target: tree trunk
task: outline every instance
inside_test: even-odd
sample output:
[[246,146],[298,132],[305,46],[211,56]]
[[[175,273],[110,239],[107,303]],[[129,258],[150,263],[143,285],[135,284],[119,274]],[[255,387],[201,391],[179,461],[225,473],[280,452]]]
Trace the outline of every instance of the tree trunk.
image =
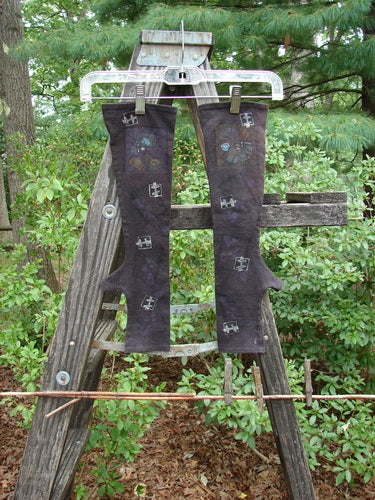
[[[22,144],[32,145],[35,140],[35,131],[31,98],[30,80],[27,63],[12,56],[11,50],[23,40],[24,34],[20,0],[0,0],[0,98],[2,113],[4,134],[6,141],[6,146],[8,169],[8,181],[10,200],[12,205],[21,191],[22,182],[15,166],[22,153],[15,140],[15,135]],[[40,276],[44,278],[51,289],[57,291],[59,287],[51,262],[45,251],[40,248],[34,248],[27,242],[22,234],[22,229],[24,222],[22,217],[16,216],[12,218],[12,228],[14,243],[24,243],[28,250],[28,258],[34,254],[42,258],[43,262]]]
[[0,159],[0,244],[7,246],[7,245],[11,245],[13,241],[11,228],[9,220],[6,198],[4,182],[3,170],[3,166]]
[[[362,75],[362,110],[370,114],[375,119],[375,76]],[[374,192],[370,185],[365,185],[364,189],[366,194],[364,216],[370,218],[375,216],[375,207]],[[364,28],[364,38],[375,36],[375,0],[373,0],[371,6],[369,16],[372,20],[372,24]],[[364,159],[367,155],[375,158],[375,143],[368,148],[364,149],[363,154]],[[375,181],[373,177],[371,180]]]

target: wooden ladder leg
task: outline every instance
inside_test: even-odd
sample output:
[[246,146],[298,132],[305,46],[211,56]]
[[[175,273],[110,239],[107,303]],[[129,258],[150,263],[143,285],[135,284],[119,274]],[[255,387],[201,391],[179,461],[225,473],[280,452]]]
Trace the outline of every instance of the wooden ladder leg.
[[[313,485],[294,405],[293,400],[267,400],[267,405],[273,430],[289,493],[291,500],[315,500],[315,495]],[[260,368],[265,394],[290,394],[290,388],[277,331],[268,294],[266,292],[262,304],[262,317],[264,334],[268,337],[266,344],[267,354],[254,355]],[[189,102],[192,117],[201,150],[204,158],[204,143],[201,128],[199,123],[197,105],[216,101],[211,98],[198,98]],[[216,94],[216,85],[208,83],[194,86],[192,92],[198,96],[212,96]],[[202,69],[211,69],[207,59],[202,65]]]
[[[290,500],[315,500],[315,495],[313,485],[296,413],[293,400],[267,400],[267,406],[276,442],[288,489]],[[263,332],[266,337],[266,354],[253,355],[261,371],[264,394],[291,394],[286,369],[269,297],[267,292],[263,298],[262,307]]]
[[[109,147],[104,156],[97,183],[92,195],[88,216],[84,227],[56,331],[50,347],[50,353],[46,365],[41,388],[44,391],[61,391],[62,398],[39,398],[30,429],[16,488],[14,498],[21,500],[45,500],[50,499],[56,476],[58,474],[65,445],[70,448],[74,441],[79,444],[83,443],[87,437],[87,430],[70,432],[70,421],[74,410],[72,405],[48,419],[44,416],[68,401],[63,398],[64,389],[81,390],[92,342],[97,328],[101,329],[98,319],[102,301],[102,294],[99,288],[99,282],[109,271],[117,243],[116,235],[120,233],[120,225],[118,220],[114,219],[110,222],[102,217],[103,206],[116,197],[114,178],[107,173],[110,163]],[[69,373],[70,381],[65,386],[58,382],[60,372]]]
[[[56,331],[50,347],[50,353],[46,365],[41,388],[44,391],[61,391],[62,398],[43,397],[38,401],[29,433],[14,496],[14,500],[56,500],[62,498],[62,493],[69,489],[80,454],[83,450],[88,436],[87,425],[92,405],[80,402],[75,410],[74,404],[57,413],[50,418],[44,416],[68,401],[63,396],[64,390],[82,390],[88,387],[96,388],[100,375],[102,359],[96,365],[94,386],[88,378],[90,370],[90,357],[92,341],[97,337],[110,337],[116,322],[101,320],[101,308],[104,297],[98,283],[109,275],[120,242],[121,225],[115,181],[111,167],[111,155],[108,143],[92,195],[87,218],[84,226]],[[103,208],[108,204],[115,205],[118,215],[111,219],[103,217]],[[62,386],[57,380],[60,372],[68,372],[70,379],[69,383]],[[150,84],[152,95],[159,95],[162,87],[161,83]],[[133,53],[130,69],[137,69],[138,45]],[[131,89],[125,86],[123,95],[130,95]],[[81,415],[82,425],[76,426]]]

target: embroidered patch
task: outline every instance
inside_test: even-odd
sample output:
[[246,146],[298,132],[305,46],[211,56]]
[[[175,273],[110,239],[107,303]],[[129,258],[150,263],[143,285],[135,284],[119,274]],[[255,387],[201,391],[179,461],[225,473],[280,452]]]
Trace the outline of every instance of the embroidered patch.
[[249,142],[244,142],[236,142],[231,144],[226,157],[227,161],[233,164],[236,164],[244,161],[250,158],[253,150],[252,144]]
[[253,125],[254,125],[254,120],[252,111],[247,113],[243,113],[239,115],[241,123],[241,125],[247,128],[248,128]]
[[229,195],[231,196],[220,197],[220,204],[222,209],[234,208],[236,203],[237,203],[237,200],[234,199],[233,195]]
[[[257,153],[256,138],[254,132],[255,129],[245,125],[247,123],[252,123],[252,117],[243,118],[243,125],[237,124],[230,124],[222,123],[217,126],[215,130],[216,156],[217,168],[239,167],[250,167],[257,164]],[[243,113],[243,115],[253,115],[250,113]]]
[[239,333],[239,329],[237,321],[229,321],[231,322],[227,322],[223,323],[223,333],[226,335],[236,334]]
[[249,258],[245,258],[241,256],[242,257],[236,257],[235,259],[235,263],[233,269],[239,272],[248,271],[250,260]]
[[154,182],[151,184],[149,184],[149,196],[154,198],[161,197],[162,197],[162,184],[161,184]]
[[139,136],[136,140],[131,149],[131,154],[134,154],[147,153],[150,148],[155,145],[156,139],[154,135],[152,134],[144,134]]
[[125,137],[126,144],[125,151],[125,160],[126,170],[130,173],[165,172],[167,168],[166,155],[167,148],[166,143],[166,136],[164,131],[158,131],[157,136],[154,132],[155,129],[147,127],[132,127],[126,130]]
[[128,126],[133,126],[138,124],[138,120],[137,116],[131,113],[127,114],[123,114],[123,116],[122,123],[126,125],[124,126],[130,127]]
[[152,249],[152,241],[151,236],[140,236],[142,237],[137,237],[136,245],[140,251],[141,250],[148,249]]
[[150,296],[145,296],[141,304],[141,308],[148,311],[154,310],[158,299],[154,297]]

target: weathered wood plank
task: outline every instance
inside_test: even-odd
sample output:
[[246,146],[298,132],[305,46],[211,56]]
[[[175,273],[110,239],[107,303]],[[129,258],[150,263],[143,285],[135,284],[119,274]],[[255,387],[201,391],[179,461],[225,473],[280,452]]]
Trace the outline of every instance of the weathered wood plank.
[[[313,485],[294,405],[293,400],[266,400],[268,410],[286,481],[291,500],[315,500],[315,495]],[[254,356],[261,370],[264,394],[291,394],[286,370],[270,301],[267,292],[262,301],[262,316],[263,332],[266,339],[266,353]]]
[[[90,202],[88,213],[73,266],[64,302],[43,377],[42,390],[61,390],[63,395],[64,389],[79,390],[82,384],[87,367],[87,362],[98,316],[101,314],[102,293],[99,286],[100,281],[109,275],[120,238],[121,218],[107,219],[102,216],[103,206],[110,203],[118,207],[118,202],[114,177],[111,168],[111,155],[109,145],[107,145]],[[38,402],[29,434],[14,496],[15,500],[46,500],[50,497],[62,455],[73,412],[72,405],[48,420],[44,416],[67,401],[62,398],[40,398]],[[70,374],[70,382],[65,386],[58,385],[55,377],[61,370]],[[162,84],[154,84],[152,89],[146,89],[154,95],[159,94]],[[137,69],[136,60],[139,48],[134,51],[130,69]],[[131,95],[134,86],[125,90],[125,95]]]
[[[108,273],[115,252],[120,231],[120,220],[102,218],[102,207],[109,201],[113,202],[116,198],[114,179],[109,169],[111,157],[107,146],[98,177],[102,180],[96,184],[93,192],[87,217],[71,274],[64,302],[46,366],[42,383],[42,390],[61,390],[63,395],[64,389],[79,389],[81,384],[91,346],[91,341],[101,303],[102,294],[98,284]],[[15,499],[37,500],[50,498],[52,488],[59,466],[65,443],[73,408],[67,408],[52,418],[46,419],[44,415],[65,403],[64,399],[40,398],[37,405],[29,435],[15,493]],[[62,386],[57,383],[56,376],[61,371],[69,372],[70,379],[69,385]]]
[[[287,227],[310,226],[338,226],[347,224],[347,206],[343,203],[324,203],[320,204],[300,203],[282,203],[278,205],[263,205],[263,209],[261,221],[261,227]],[[171,229],[175,230],[190,229],[207,229],[212,228],[212,221],[210,204],[202,204],[200,205],[173,205],[171,216]]]
[[[92,391],[97,389],[99,383],[106,352],[98,349],[92,348],[89,355],[81,387],[82,390]],[[71,417],[70,418],[70,428],[87,428],[92,411],[93,401],[86,400],[82,400],[74,405]],[[106,341],[112,337],[117,328],[117,322],[113,320],[112,321],[100,320],[95,330],[94,339],[101,339],[102,341]],[[61,459],[64,459],[65,448]]]
[[89,429],[74,429],[69,430],[64,449],[63,457],[60,464],[54,485],[51,497],[55,500],[63,500],[68,492],[72,483],[78,463],[86,446],[89,435]]
[[281,195],[278,193],[264,193],[263,198],[263,205],[280,204],[281,202]]
[[347,203],[347,192],[339,192],[292,192],[286,193],[286,199],[287,203],[292,203],[296,202],[303,203]]

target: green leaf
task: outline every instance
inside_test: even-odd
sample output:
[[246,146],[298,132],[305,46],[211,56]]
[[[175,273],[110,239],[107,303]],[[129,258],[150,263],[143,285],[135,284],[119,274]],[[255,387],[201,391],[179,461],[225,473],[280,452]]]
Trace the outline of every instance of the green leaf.
[[339,485],[345,480],[346,476],[346,471],[341,471],[336,477],[335,483],[337,487]]
[[54,197],[54,193],[53,189],[49,188],[46,188],[45,192],[45,196],[49,199],[48,200],[52,201]]
[[46,196],[45,193],[44,189],[39,189],[37,192],[36,196],[38,201],[41,203],[43,203],[45,199]]

